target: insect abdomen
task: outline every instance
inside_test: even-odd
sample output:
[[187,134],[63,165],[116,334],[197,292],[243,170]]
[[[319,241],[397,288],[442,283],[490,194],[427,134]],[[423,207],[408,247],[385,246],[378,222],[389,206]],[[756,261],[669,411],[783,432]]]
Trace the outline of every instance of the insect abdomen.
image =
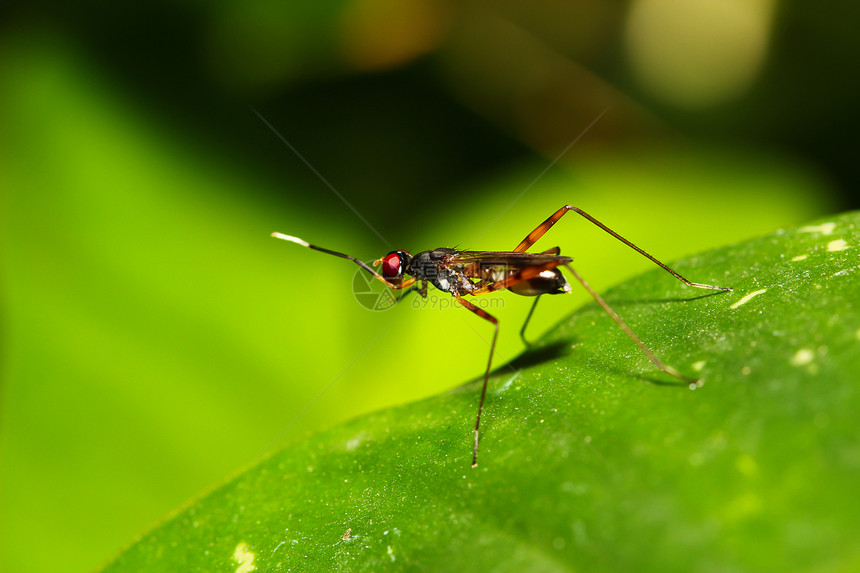
[[570,287],[562,273],[556,269],[550,269],[542,272],[538,275],[530,279],[518,283],[508,288],[508,290],[517,294],[524,296],[536,296],[544,294],[560,294],[570,292]]

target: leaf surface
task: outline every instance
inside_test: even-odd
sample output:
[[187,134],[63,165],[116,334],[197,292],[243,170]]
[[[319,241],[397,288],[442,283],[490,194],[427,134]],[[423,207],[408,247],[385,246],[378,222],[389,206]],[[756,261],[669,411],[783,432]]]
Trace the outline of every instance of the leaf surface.
[[[560,323],[528,352],[493,372],[483,420],[479,467],[471,469],[471,432],[480,387],[478,380],[431,399],[365,416],[285,448],[178,512],[123,552],[105,571],[179,571],[424,570],[428,571],[723,570],[851,570],[860,566],[859,504],[860,452],[858,377],[860,370],[859,214],[851,212],[676,262],[675,269],[692,280],[734,287],[730,294],[688,289],[658,268],[606,292],[604,297],[661,359],[686,373],[702,376],[705,385],[693,390],[660,373],[597,305],[590,303]],[[414,366],[457,379],[461,373],[446,371],[444,355],[415,356]],[[452,341],[450,352],[464,352]]]

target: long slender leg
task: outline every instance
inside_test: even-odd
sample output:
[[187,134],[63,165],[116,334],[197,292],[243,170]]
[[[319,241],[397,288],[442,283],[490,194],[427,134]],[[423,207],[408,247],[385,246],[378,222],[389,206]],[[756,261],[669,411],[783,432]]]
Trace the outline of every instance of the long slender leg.
[[670,375],[683,381],[693,384],[698,384],[701,380],[688,377],[683,375],[675,369],[663,363],[638,337],[632,330],[608,304],[590,286],[568,263],[563,264],[591,295],[603,309],[639,347],[642,351],[657,368]]
[[487,366],[484,377],[474,431],[474,439],[472,467],[477,467],[477,460],[479,444],[479,433],[480,421],[488,383],[488,379],[490,371],[499,328],[497,319],[488,313],[458,295],[454,294],[455,299],[466,308],[482,318],[490,322],[494,325],[494,332],[489,355]]
[[542,295],[536,296],[533,304],[530,309],[526,318],[520,331],[520,336],[523,342],[527,347],[531,347],[531,343],[527,340],[525,335],[526,329],[530,321],[538,302]]
[[395,305],[399,303],[409,295],[413,292],[415,292],[422,296],[426,298],[426,287],[422,292],[422,289],[418,287],[413,285],[412,287],[405,291],[395,298],[394,303]]
[[397,305],[411,293],[414,292],[419,296],[426,299],[427,295],[427,282],[426,280],[422,282],[420,287],[414,285],[410,288],[396,297],[394,301],[394,305]]
[[581,209],[570,205],[566,205],[562,207],[525,237],[523,241],[513,250],[517,252],[524,252],[538,240],[564,215],[570,211],[574,211],[612,236],[641,254],[668,272],[677,279],[689,286],[698,288],[727,291],[731,291],[732,287],[724,287],[691,282],[687,279],[645,251]]
[[[532,305],[520,331],[520,336],[523,342],[528,348],[532,344],[526,339],[525,335],[526,329],[531,319],[541,295],[537,295]],[[560,247],[557,246],[550,249],[547,249],[539,254],[547,254],[560,255]]]

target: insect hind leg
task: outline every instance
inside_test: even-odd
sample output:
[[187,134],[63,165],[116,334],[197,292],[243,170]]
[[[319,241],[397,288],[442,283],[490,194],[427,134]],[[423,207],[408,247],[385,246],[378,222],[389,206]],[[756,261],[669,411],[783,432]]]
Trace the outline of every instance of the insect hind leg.
[[536,308],[537,304],[540,299],[542,295],[538,295],[535,299],[522,326],[520,330],[520,336],[522,340],[526,347],[531,347],[532,343],[526,338],[525,333],[528,325]]
[[700,385],[702,380],[688,377],[682,374],[674,368],[662,362],[641,340],[633,331],[609,305],[568,263],[563,264],[603,309],[639,347],[640,349],[658,369],[680,380],[691,384]]
[[518,252],[524,252],[538,240],[559,220],[568,212],[573,211],[615,238],[655,263],[680,281],[689,286],[697,288],[725,291],[731,291],[732,287],[725,287],[693,282],[687,279],[646,251],[622,236],[597,219],[578,207],[566,205],[559,209],[530,233],[525,238],[513,251]]
[[[528,340],[525,335],[527,327],[530,322],[536,308],[538,302],[542,295],[537,295],[520,330],[520,337],[526,347],[531,347],[532,345]],[[558,246],[548,249],[539,254],[546,254],[559,255],[561,250],[559,246]]]

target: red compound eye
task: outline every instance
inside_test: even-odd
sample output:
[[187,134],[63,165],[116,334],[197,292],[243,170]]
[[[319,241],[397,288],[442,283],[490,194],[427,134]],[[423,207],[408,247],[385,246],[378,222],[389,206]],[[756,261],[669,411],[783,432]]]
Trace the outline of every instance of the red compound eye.
[[385,256],[382,261],[382,275],[386,278],[396,278],[402,276],[402,260],[398,252],[392,252]]

